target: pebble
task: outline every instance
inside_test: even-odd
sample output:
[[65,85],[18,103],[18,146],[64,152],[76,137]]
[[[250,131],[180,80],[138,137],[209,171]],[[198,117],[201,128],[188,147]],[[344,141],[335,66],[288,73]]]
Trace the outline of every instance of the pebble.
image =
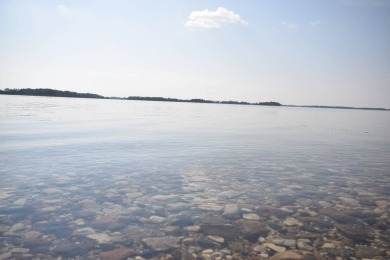
[[13,195],[9,195],[8,192],[6,192],[0,191],[0,201],[2,199],[6,199],[12,196]]
[[284,247],[278,246],[274,244],[270,243],[264,243],[264,246],[271,249],[276,252],[282,252],[286,251],[286,248]]
[[96,240],[98,243],[102,244],[110,242],[110,236],[104,233],[94,233],[96,234],[91,234],[87,235],[88,238]]
[[227,225],[209,224],[202,224],[201,226],[200,224],[201,231],[204,235],[209,236],[209,235],[222,237],[227,240],[232,240],[237,239],[239,235],[237,227],[236,227],[232,225]]
[[29,253],[30,251],[30,249],[26,248],[14,248],[10,251],[13,253]]
[[23,198],[19,199],[14,202],[13,203],[13,204],[18,206],[22,206],[26,204],[27,200],[26,198]]
[[312,251],[313,249],[313,247],[309,245],[308,244],[301,241],[298,241],[297,243],[297,247],[302,250],[307,251]]
[[12,253],[10,252],[5,252],[7,253],[0,254],[0,260],[4,260],[12,258]]
[[251,213],[247,213],[249,214],[243,214],[243,218],[247,220],[256,220],[256,221],[260,220],[260,217],[258,215]]
[[259,236],[266,236],[269,232],[268,228],[265,224],[258,221],[254,221],[241,219],[234,222],[237,226],[242,236],[249,240],[254,242],[258,240]]
[[253,250],[253,251],[262,253],[266,253],[266,246],[264,245],[258,245],[254,247]]
[[286,226],[302,226],[303,224],[294,218],[287,218],[287,219],[283,221],[283,224]]
[[153,223],[161,223],[165,222],[166,218],[158,216],[151,216],[149,219],[150,222]]
[[181,239],[176,237],[149,237],[151,238],[146,238],[142,239],[142,243],[143,243],[148,247],[157,252],[161,252],[180,247],[179,242],[180,244]]
[[16,232],[23,230],[25,227],[23,223],[16,223],[18,224],[14,224],[9,230],[9,232],[13,233]]
[[86,224],[84,220],[82,219],[77,219],[74,223],[77,225],[82,226],[80,225],[85,225]]
[[197,225],[193,225],[195,226],[188,226],[183,228],[186,230],[192,232],[196,232],[200,231],[201,227]]
[[276,254],[269,258],[269,260],[300,260],[304,258],[296,252],[288,251],[284,251],[286,252],[281,252]]
[[126,260],[130,255],[134,253],[135,252],[131,249],[127,248],[117,248],[119,249],[109,250],[111,251],[102,252],[100,255],[100,259],[103,260]]
[[288,247],[293,248],[296,246],[296,240],[292,239],[272,239],[271,242],[277,245],[284,246]]
[[212,254],[214,252],[213,249],[205,249],[207,250],[203,250],[202,253],[203,254]]
[[224,239],[223,237],[215,236],[207,236],[208,239],[212,241],[216,242],[220,244],[223,244],[225,240]]
[[75,234],[87,235],[96,233],[95,230],[89,227],[84,227],[86,228],[81,228],[74,231]]
[[57,208],[52,206],[48,206],[50,207],[45,207],[41,209],[42,212],[47,213],[52,213],[57,211]]
[[239,207],[237,205],[233,204],[229,204],[225,206],[222,215],[233,215],[238,213],[239,211]]

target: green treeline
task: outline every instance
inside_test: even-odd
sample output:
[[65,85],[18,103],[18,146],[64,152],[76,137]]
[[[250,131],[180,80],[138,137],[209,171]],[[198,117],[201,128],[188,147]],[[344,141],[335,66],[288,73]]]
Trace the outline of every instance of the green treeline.
[[88,98],[111,99],[124,99],[131,100],[154,101],[177,102],[205,103],[229,104],[252,105],[260,105],[277,106],[281,106],[281,104],[277,102],[263,102],[255,103],[232,101],[216,101],[200,99],[179,99],[175,98],[153,97],[130,96],[126,98],[105,97],[100,95],[88,93],[80,93],[68,91],[64,91],[51,89],[29,89],[31,88],[23,89],[11,89],[7,88],[3,90],[0,90],[0,94],[11,95],[19,95],[42,96],[67,97],[82,98]]
[[20,95],[41,96],[45,96],[64,97],[85,98],[98,98],[102,99],[106,97],[104,97],[96,94],[86,93],[80,93],[68,91],[64,91],[51,89],[29,89],[31,88],[23,89],[9,89],[7,88],[3,90],[0,90],[0,94],[13,95]]

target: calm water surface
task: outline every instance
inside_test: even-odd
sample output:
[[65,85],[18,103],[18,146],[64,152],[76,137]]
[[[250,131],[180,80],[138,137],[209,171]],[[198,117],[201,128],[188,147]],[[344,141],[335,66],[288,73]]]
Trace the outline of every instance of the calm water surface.
[[267,259],[288,254],[299,259],[369,258],[384,259],[390,257],[390,218],[390,113],[385,111],[369,111],[207,104],[12,96],[0,96],[0,259],[136,259]]

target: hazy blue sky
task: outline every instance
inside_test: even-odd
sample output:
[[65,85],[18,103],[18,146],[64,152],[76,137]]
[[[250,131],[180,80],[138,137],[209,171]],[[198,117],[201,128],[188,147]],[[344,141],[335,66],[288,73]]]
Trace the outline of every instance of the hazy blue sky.
[[284,104],[311,104],[386,107],[390,109],[390,0],[268,0],[260,1],[167,0],[161,1],[139,0],[35,0],[0,0],[0,88],[47,88],[96,93],[108,96],[157,96],[183,98],[200,98],[216,100],[265,101],[278,101]]

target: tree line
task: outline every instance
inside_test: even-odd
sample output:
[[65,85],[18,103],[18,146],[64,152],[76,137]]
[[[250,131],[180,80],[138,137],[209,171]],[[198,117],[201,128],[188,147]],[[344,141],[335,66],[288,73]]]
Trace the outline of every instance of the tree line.
[[131,100],[154,101],[177,102],[205,103],[229,104],[252,105],[282,106],[277,102],[260,102],[256,103],[233,101],[216,101],[200,99],[179,99],[175,98],[153,97],[131,96],[125,98],[109,97],[105,97],[100,95],[88,93],[80,93],[68,91],[64,91],[44,88],[34,89],[29,88],[23,89],[11,89],[7,88],[1,91],[0,89],[0,94],[9,95],[19,95],[42,96],[67,97],[80,98],[87,98],[110,99],[124,99]]
[[63,97],[84,98],[97,98],[102,99],[106,97],[100,95],[88,93],[80,93],[68,91],[65,91],[50,89],[41,88],[37,89],[29,89],[31,88],[23,89],[11,89],[7,88],[3,90],[0,90],[0,94],[13,95],[20,95],[41,96],[46,96]]

